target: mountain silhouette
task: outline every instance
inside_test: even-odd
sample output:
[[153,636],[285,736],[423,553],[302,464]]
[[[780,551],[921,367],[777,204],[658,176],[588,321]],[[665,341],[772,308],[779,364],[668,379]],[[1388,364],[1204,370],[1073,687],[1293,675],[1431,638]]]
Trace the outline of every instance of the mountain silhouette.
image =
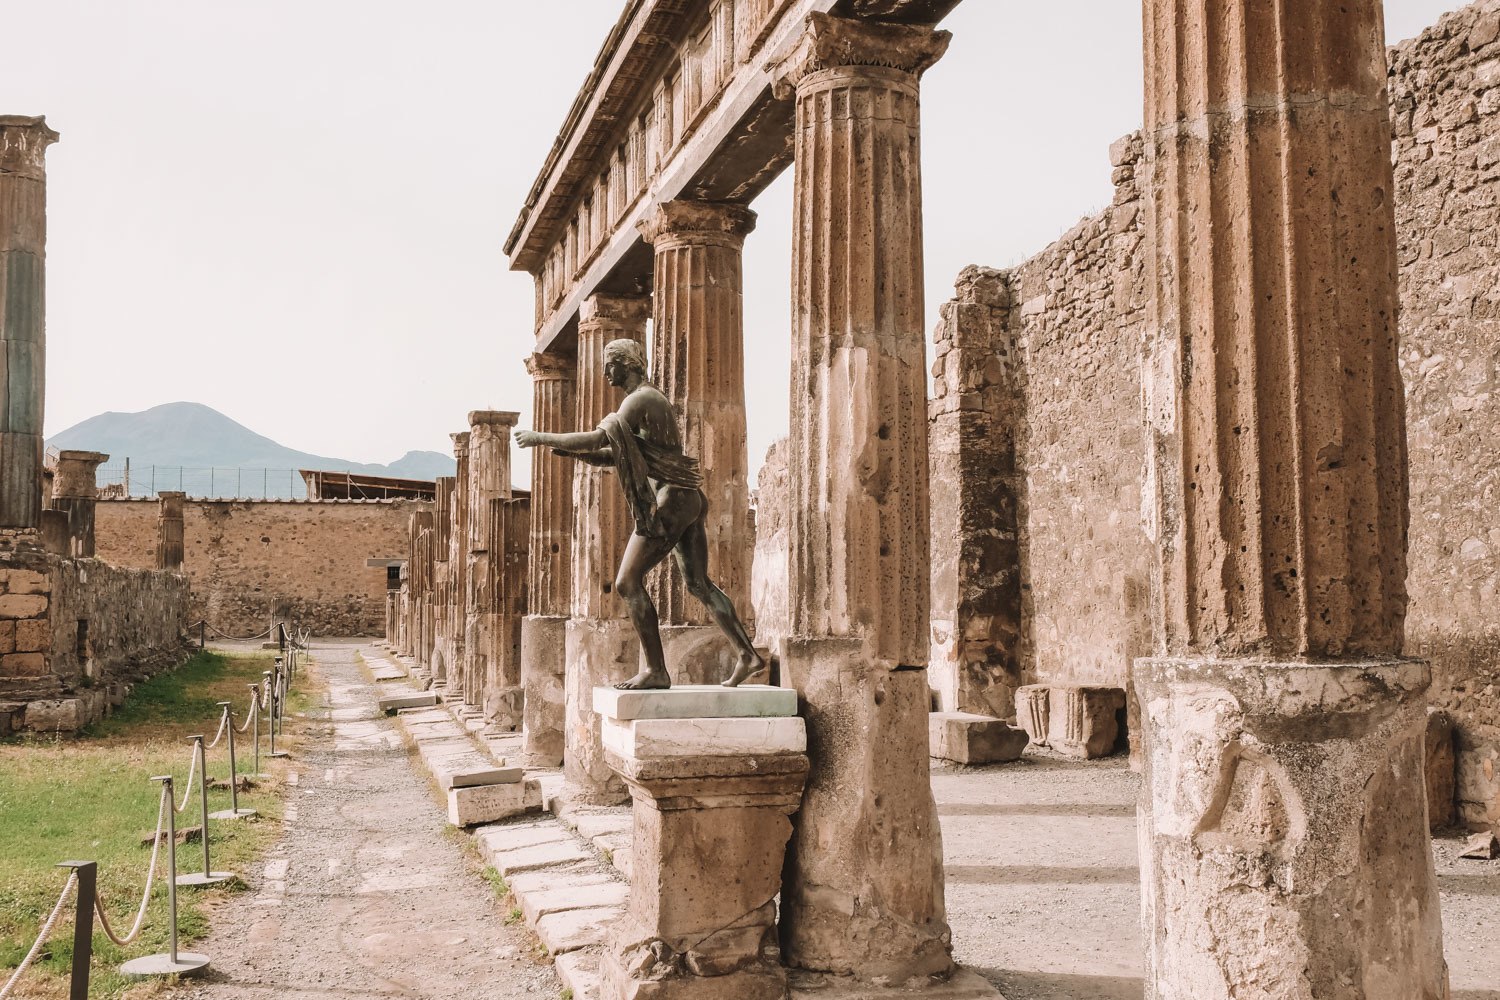
[[263,496],[278,498],[303,495],[303,484],[293,471],[307,469],[427,480],[456,473],[456,461],[450,456],[430,451],[410,451],[390,464],[362,463],[295,450],[254,432],[208,406],[191,402],[172,402],[135,413],[107,412],[87,419],[56,434],[47,441],[48,448],[90,450],[110,454],[110,460],[100,469],[99,484],[121,483],[127,458],[131,469],[131,495],[150,495],[153,489],[177,489],[180,485],[193,496]]

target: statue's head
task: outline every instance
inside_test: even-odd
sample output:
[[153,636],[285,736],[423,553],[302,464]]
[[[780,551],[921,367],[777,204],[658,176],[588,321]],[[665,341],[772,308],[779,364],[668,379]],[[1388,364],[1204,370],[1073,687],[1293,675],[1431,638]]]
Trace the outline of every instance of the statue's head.
[[628,372],[635,372],[642,381],[647,378],[647,364],[644,346],[637,341],[626,339],[617,339],[606,344],[604,348],[604,364],[606,379],[612,386],[624,386]]

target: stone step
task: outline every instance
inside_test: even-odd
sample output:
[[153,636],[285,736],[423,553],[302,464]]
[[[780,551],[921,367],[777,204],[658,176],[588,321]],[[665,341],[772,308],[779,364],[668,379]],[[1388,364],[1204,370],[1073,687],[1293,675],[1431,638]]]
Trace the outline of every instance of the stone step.
[[378,700],[377,707],[382,714],[392,714],[403,709],[429,708],[438,705],[438,698],[430,693],[413,693],[388,696]]

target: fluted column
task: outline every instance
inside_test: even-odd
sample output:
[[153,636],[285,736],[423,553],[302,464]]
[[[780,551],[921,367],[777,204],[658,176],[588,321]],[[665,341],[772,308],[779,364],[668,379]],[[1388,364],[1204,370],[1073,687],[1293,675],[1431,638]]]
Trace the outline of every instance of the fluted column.
[[1445,998],[1448,994],[1423,795],[1422,750],[1428,666],[1400,658],[1404,627],[1407,476],[1402,388],[1397,366],[1397,286],[1383,14],[1380,0],[1306,0],[1292,5],[1228,0],[1146,0],[1146,147],[1153,261],[1153,356],[1146,379],[1159,566],[1159,656],[1135,665],[1147,757],[1141,802],[1147,1000],[1240,996],[1364,1000],[1380,997]]
[[44,265],[46,236],[45,151],[59,136],[39,117],[0,115],[0,529],[38,529],[41,521],[43,481],[43,421],[45,386],[45,298]]
[[520,416],[517,412],[484,410],[469,412],[468,467],[467,563],[466,582],[465,656],[474,687],[467,701],[482,708],[486,718],[499,732],[519,729],[520,682],[518,669],[513,677],[506,676],[507,659],[501,655],[501,613],[496,576],[504,567],[504,558],[493,538],[495,527],[491,502],[507,500],[511,497],[510,435]]
[[453,546],[453,520],[458,479],[454,477],[438,477],[435,483],[434,527],[431,541],[433,566],[432,592],[431,657],[430,667],[435,684],[442,684],[449,692],[458,691],[462,683],[458,676],[458,666],[452,659],[451,633],[452,587],[450,558]]
[[186,493],[173,491],[158,492],[159,505],[158,528],[158,542],[156,552],[156,567],[160,569],[180,572],[183,568],[185,549],[184,505]]
[[[564,756],[566,623],[571,610],[573,488],[574,462],[543,448],[532,452],[530,527],[527,564],[527,616],[522,626],[522,682],[524,690],[524,750],[534,765],[560,766]],[[539,353],[527,358],[526,366],[533,379],[533,426],[541,432],[554,433],[577,430],[574,399],[577,359],[560,355]]]
[[[574,503],[572,618],[567,627],[567,642],[565,774],[572,794],[581,800],[598,803],[622,803],[629,797],[624,784],[605,759],[598,716],[592,710],[593,687],[617,682],[637,672],[639,644],[622,602],[613,589],[623,551],[634,527],[619,480],[610,470],[575,462]],[[620,403],[621,393],[606,382],[603,370],[603,345],[618,338],[643,342],[650,304],[647,298],[595,294],[582,307],[578,333],[576,418],[579,429],[592,429]]]
[[898,980],[952,968],[943,892],[941,837],[928,778],[927,709],[929,526],[918,78],[946,51],[948,33],[813,14],[796,52],[771,71],[778,95],[795,98],[795,209],[793,262],[790,565],[791,628],[783,675],[804,697],[813,767],[794,838],[783,895],[783,936],[787,960],[802,967]]
[[449,651],[448,658],[450,674],[449,691],[462,697],[465,705],[477,706],[479,684],[474,676],[475,666],[467,651],[466,636],[469,590],[469,507],[473,493],[469,447],[470,432],[450,433],[456,465],[455,481],[450,501],[450,521],[448,562],[447,623],[445,628]]
[[[685,452],[700,460],[708,506],[706,529],[711,577],[742,613],[749,608],[749,572],[753,543],[750,537],[742,286],[742,257],[745,238],[754,228],[756,214],[741,205],[692,201],[664,202],[640,229],[655,251],[653,294],[653,381],[674,406],[681,422]],[[669,558],[658,575],[652,593],[663,625],[708,625],[713,621],[707,609],[687,593],[679,566]]]

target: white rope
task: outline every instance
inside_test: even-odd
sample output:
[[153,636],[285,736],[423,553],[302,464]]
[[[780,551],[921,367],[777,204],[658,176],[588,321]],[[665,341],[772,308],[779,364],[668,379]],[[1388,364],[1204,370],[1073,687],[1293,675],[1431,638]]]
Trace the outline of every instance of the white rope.
[[0,990],[0,1000],[10,995],[14,987],[37,957],[44,943],[48,939],[60,917],[69,896],[77,884],[78,878],[75,870],[70,875],[52,912],[42,926],[36,940],[11,977]]
[[212,749],[219,744],[225,733],[229,717],[229,709],[226,705],[221,714],[221,721],[216,735],[210,743],[208,743],[206,749]]
[[109,922],[102,893],[96,889],[95,908],[102,928],[107,938],[118,946],[123,947],[133,942],[137,937],[142,929],[150,899],[158,861],[168,800],[164,784],[159,802],[159,810],[152,854],[146,878],[145,891],[130,930],[123,936],[116,935]]
[[251,702],[247,712],[244,724],[237,729],[238,733],[243,734],[249,729],[259,709],[259,692],[258,687],[251,692]]
[[205,626],[213,631],[222,638],[232,641],[251,641],[269,636],[274,629],[270,628],[256,635],[247,637],[238,637],[230,635],[204,620],[197,624]]
[[183,801],[181,805],[174,805],[174,812],[180,814],[186,809],[192,791],[194,778],[197,770],[198,754],[195,746],[192,754],[189,774],[185,785]]

